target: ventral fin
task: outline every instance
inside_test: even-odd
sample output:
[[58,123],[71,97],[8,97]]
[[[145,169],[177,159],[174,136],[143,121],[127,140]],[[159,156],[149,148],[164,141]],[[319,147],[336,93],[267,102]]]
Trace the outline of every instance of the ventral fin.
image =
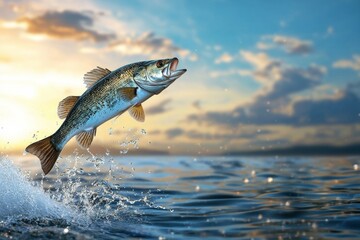
[[66,118],[69,113],[79,98],[79,96],[69,96],[67,97],[61,101],[59,103],[57,112],[60,119],[62,119]]
[[108,74],[112,72],[108,69],[106,68],[102,68],[98,66],[96,66],[98,67],[88,72],[84,75],[84,82],[87,88],[89,88],[94,85],[97,81],[108,75]]
[[96,134],[96,128],[93,129],[88,131],[86,131],[82,132],[77,135],[76,136],[77,143],[83,148],[87,149],[88,148],[89,148],[92,142],[94,137]]
[[138,104],[130,108],[129,109],[128,111],[131,116],[136,120],[142,122],[146,121],[145,120],[145,114],[143,108],[141,104]]
[[118,89],[118,93],[121,99],[127,102],[132,100],[132,99],[136,97],[137,91],[136,93],[137,89],[138,88],[127,87],[123,88]]

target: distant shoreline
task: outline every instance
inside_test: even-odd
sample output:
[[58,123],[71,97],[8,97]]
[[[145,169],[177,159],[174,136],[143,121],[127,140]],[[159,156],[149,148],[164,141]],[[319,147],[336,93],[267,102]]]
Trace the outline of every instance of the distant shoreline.
[[[201,154],[193,153],[195,154],[185,153],[173,154],[167,151],[163,151],[154,149],[138,148],[140,149],[128,149],[126,153],[120,154],[125,149],[113,148],[107,149],[105,146],[97,145],[90,147],[90,152],[93,154],[99,154],[101,155],[108,151],[110,155],[115,156],[360,156],[360,144],[351,144],[349,145],[338,146],[328,145],[299,145],[281,148],[279,148],[252,150],[230,151],[213,154],[209,154],[205,153]],[[73,145],[74,146],[69,147],[64,150],[63,155],[72,155],[76,152],[80,155],[89,153],[87,151]],[[9,152],[2,152],[2,154],[16,155],[20,155],[23,153],[19,151],[11,151]]]

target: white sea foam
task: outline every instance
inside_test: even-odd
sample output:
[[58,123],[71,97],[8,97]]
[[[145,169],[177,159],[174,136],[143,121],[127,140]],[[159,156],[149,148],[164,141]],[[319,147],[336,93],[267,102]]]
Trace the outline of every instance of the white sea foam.
[[53,218],[59,218],[67,220],[71,219],[73,214],[70,208],[50,198],[48,194],[44,192],[40,186],[36,186],[29,180],[25,176],[18,168],[14,166],[10,160],[5,158],[0,158],[0,220],[27,218],[27,219],[48,217]]

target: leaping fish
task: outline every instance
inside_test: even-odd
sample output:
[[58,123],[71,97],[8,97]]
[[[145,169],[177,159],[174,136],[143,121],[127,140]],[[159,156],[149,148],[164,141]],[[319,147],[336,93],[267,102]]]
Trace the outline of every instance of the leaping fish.
[[88,89],[80,96],[69,96],[59,102],[57,113],[60,119],[66,119],[59,128],[53,135],[27,146],[25,151],[37,156],[40,160],[42,169],[45,174],[49,173],[53,167],[63,148],[70,139],[75,136],[79,145],[84,148],[89,148],[96,133],[97,127],[108,120],[123,113],[128,110],[131,116],[142,123],[145,119],[144,111],[141,103],[152,96],[161,92],[186,72],[186,68],[177,70],[177,66],[180,61],[176,58],[165,59],[139,62],[123,66],[114,71],[104,68],[98,67],[88,72],[84,76],[84,82]]

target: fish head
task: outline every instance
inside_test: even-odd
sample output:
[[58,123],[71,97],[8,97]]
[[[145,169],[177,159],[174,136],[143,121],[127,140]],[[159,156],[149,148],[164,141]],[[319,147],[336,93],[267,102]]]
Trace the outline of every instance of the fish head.
[[134,80],[139,87],[149,92],[154,94],[158,94],[161,92],[182,75],[186,72],[186,69],[176,69],[179,62],[178,58],[174,57],[176,58],[168,59],[154,60],[145,62],[141,62],[134,72]]

